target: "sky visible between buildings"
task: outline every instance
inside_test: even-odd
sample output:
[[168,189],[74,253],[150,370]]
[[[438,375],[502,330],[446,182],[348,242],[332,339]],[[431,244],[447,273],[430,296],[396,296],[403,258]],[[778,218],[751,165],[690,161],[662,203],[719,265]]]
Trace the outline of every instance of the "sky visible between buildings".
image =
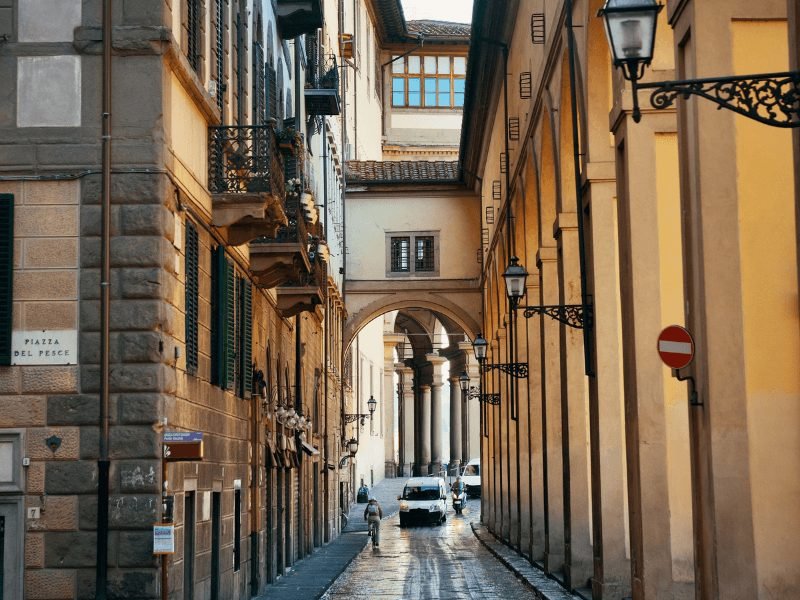
[[406,20],[438,20],[462,23],[471,23],[473,0],[402,0],[403,9]]

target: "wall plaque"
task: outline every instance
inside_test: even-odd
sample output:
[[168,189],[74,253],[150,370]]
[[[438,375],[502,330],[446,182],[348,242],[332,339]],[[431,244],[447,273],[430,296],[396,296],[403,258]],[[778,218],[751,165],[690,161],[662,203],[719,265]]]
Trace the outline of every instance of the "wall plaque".
[[12,331],[11,360],[11,365],[64,365],[77,364],[78,356],[77,330],[39,330],[35,331]]

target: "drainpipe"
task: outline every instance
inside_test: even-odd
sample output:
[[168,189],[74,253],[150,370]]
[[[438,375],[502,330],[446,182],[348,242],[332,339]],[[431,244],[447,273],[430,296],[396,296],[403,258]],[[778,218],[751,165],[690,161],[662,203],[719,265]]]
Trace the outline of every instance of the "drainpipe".
[[102,13],[103,41],[102,75],[103,79],[102,100],[102,210],[101,243],[102,260],[100,289],[101,335],[100,363],[100,430],[98,472],[98,503],[96,553],[97,566],[96,571],[96,597],[101,600],[105,600],[107,595],[109,474],[110,467],[109,452],[109,380],[110,302],[111,164],[111,135],[112,127],[111,118],[112,98],[111,94],[112,72],[112,0],[104,0]]
[[[327,467],[330,455],[328,431],[328,380],[330,337],[330,303],[326,293],[326,309],[324,315],[323,381],[323,403],[324,417],[321,430],[323,441],[322,473],[323,479],[323,511],[324,517],[323,540],[326,544],[331,540],[328,531],[328,520],[330,512],[330,503],[329,494],[330,490],[329,473]],[[328,168],[327,119],[323,119],[322,135],[323,187],[324,236],[328,240]],[[326,271],[329,264],[326,263]]]

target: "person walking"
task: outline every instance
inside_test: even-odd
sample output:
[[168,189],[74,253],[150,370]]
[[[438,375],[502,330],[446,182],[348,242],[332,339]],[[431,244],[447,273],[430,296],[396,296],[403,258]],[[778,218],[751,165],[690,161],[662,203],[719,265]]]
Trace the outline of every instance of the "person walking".
[[379,546],[380,530],[380,522],[382,518],[382,508],[375,497],[371,495],[364,512],[364,519],[368,522],[368,526],[371,531],[373,531],[373,546]]

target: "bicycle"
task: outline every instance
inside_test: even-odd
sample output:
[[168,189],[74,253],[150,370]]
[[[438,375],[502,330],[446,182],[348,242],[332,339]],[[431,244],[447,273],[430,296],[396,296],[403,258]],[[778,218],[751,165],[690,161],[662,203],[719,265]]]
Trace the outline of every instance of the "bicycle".
[[347,526],[349,518],[348,519],[348,514],[344,511],[343,510],[340,514],[341,525],[340,530],[344,530]]
[[377,527],[379,526],[378,522],[372,521],[374,522],[369,522],[368,529],[368,534],[372,540],[372,544],[373,548],[378,547],[377,531]]

